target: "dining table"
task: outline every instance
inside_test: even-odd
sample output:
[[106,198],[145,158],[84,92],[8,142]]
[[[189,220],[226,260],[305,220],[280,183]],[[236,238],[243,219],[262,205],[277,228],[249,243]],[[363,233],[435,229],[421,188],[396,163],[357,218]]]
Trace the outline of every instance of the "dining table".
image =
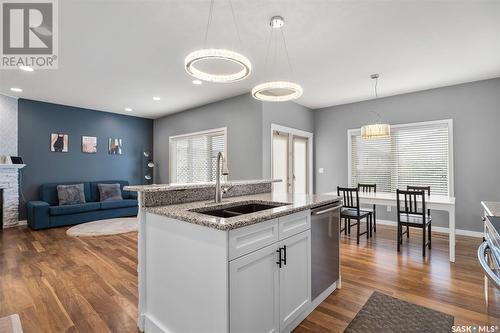
[[[455,213],[455,197],[451,196],[435,195],[425,195],[425,204],[428,209],[448,212],[449,236],[449,262],[455,262],[455,244],[456,240]],[[359,192],[359,204],[371,204],[396,207],[397,205],[397,200],[396,193],[392,192]],[[325,193],[335,195],[336,195],[336,192]]]

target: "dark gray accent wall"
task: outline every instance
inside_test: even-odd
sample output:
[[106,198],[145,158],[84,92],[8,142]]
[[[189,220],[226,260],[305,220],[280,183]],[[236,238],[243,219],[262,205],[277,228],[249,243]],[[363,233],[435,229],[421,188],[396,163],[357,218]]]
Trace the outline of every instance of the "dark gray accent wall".
[[[390,97],[315,110],[315,189],[317,193],[335,191],[337,185],[346,185],[348,180],[347,147],[347,130],[360,127],[374,118],[371,110],[379,111],[383,120],[393,124],[409,123],[453,118],[454,180],[456,203],[456,229],[482,231],[480,200],[500,201],[500,136],[497,131],[500,121],[500,78],[429,90]],[[437,213],[433,215],[434,225],[447,226],[447,216]],[[395,212],[388,214],[385,210],[380,212],[379,218],[395,220]],[[317,174],[320,167],[324,168],[324,174]]]
[[[114,180],[127,180],[132,184],[141,184],[143,180],[144,165],[143,150],[153,150],[153,121],[148,119],[54,104],[29,100],[21,99],[18,102],[18,152],[27,165],[22,171],[22,189],[26,200],[36,200],[38,196],[38,188],[41,184],[49,182]],[[69,152],[65,153],[50,152],[50,133],[64,133],[69,135]],[[97,136],[98,144],[97,153],[93,154],[81,153],[81,135],[90,136]],[[123,141],[123,155],[108,155],[108,137],[121,138]],[[24,217],[24,205],[21,203],[21,213]]]
[[196,108],[163,117],[154,121],[154,150],[158,169],[158,173],[155,180],[156,183],[169,183],[169,137],[172,136],[207,130],[216,128],[227,127],[227,148],[229,175],[229,179],[237,180],[250,179],[260,179],[262,175],[262,110],[261,103],[252,98],[249,93]]

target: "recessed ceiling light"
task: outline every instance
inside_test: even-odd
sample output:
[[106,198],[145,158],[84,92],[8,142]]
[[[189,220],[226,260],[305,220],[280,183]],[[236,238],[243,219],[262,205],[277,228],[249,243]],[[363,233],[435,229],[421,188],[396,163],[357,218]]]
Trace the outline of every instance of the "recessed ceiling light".
[[202,83],[202,81],[197,79],[196,79],[191,82],[196,85],[201,85]]
[[157,96],[154,96],[153,99],[155,101],[159,101],[161,98]]
[[9,89],[12,91],[15,92],[22,92],[23,90],[21,88],[13,87]]
[[28,72],[32,72],[35,70],[32,67],[28,66],[20,65],[22,66],[17,67],[21,70]]
[[133,109],[129,107],[128,107],[124,109],[126,110],[125,111],[129,112],[133,111]]

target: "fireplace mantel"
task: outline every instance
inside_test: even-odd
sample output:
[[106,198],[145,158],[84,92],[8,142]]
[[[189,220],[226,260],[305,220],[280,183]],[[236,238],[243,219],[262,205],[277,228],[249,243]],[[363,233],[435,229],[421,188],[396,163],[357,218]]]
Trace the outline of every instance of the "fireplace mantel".
[[4,169],[20,169],[25,167],[27,165],[23,164],[0,164],[0,171]]

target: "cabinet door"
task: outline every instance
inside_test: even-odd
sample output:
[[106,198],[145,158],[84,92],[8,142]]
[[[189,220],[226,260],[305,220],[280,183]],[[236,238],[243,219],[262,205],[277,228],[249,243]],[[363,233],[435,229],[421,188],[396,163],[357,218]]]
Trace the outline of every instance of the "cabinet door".
[[280,270],[280,330],[284,329],[300,315],[309,305],[311,301],[311,270],[310,257],[310,229],[299,234],[290,237],[280,242],[280,247],[286,247],[286,262]]
[[279,268],[277,264],[278,255],[276,251],[278,248],[278,242],[229,262],[230,278],[230,332],[261,333],[278,333],[279,329]]

